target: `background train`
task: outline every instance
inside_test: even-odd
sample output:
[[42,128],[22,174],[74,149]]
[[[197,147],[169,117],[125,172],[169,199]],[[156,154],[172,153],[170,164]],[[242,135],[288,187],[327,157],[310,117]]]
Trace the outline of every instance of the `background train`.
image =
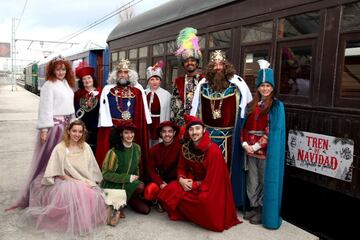
[[[91,48],[91,49],[70,53],[61,54],[69,60],[70,60],[74,72],[80,61],[88,61],[89,65],[95,68],[95,76],[98,86],[102,87],[107,79],[109,72],[109,48]],[[40,61],[31,63],[24,68],[25,80],[25,89],[39,95],[41,87],[45,80],[46,68],[46,64],[51,60],[53,56],[48,57]]]
[[170,90],[174,78],[182,72],[181,64],[174,55],[176,34],[183,28],[190,26],[198,29],[203,55],[202,67],[207,63],[211,52],[218,49],[226,50],[227,56],[254,92],[258,68],[256,60],[263,58],[269,60],[276,73],[276,95],[285,103],[287,118],[287,132],[302,131],[336,137],[336,141],[345,139],[353,144],[352,164],[346,171],[347,181],[286,165],[285,174],[282,216],[287,220],[325,239],[346,238],[347,234],[356,232],[356,224],[350,219],[356,219],[360,214],[360,170],[359,161],[360,147],[360,30],[360,1],[342,0],[269,0],[265,1],[251,0],[236,1],[232,0],[199,0],[195,1],[175,0],[117,25],[107,39],[110,52],[110,65],[112,69],[122,57],[130,59],[133,68],[139,72],[141,84],[146,85],[145,68],[159,60],[165,61],[165,71],[166,80],[162,82],[163,87]]

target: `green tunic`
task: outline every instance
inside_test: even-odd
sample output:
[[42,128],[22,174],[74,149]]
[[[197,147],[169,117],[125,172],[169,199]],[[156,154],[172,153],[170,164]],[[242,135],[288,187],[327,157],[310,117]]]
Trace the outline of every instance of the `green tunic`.
[[139,176],[139,162],[141,154],[141,147],[137,144],[133,143],[132,147],[120,150],[113,148],[108,151],[104,160],[102,168],[103,180],[101,186],[102,188],[119,189],[125,189],[127,196],[127,200],[129,200],[135,190],[142,181],[136,180],[130,183],[130,176],[135,175]]

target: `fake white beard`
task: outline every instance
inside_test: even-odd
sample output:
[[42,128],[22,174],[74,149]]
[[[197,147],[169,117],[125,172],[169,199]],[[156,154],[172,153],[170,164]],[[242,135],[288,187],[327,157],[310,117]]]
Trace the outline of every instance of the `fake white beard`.
[[117,83],[118,83],[123,86],[127,85],[131,82],[127,79],[117,79]]

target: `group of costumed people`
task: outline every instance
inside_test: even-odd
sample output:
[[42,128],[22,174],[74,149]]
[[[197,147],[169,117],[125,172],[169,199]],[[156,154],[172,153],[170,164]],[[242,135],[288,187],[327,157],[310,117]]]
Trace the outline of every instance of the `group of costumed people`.
[[38,125],[39,133],[30,173],[25,186],[16,202],[8,209],[23,208],[22,220],[33,224],[39,229],[59,231],[71,234],[90,234],[97,225],[106,224],[116,226],[125,215],[124,208],[128,206],[138,213],[149,214],[152,205],[160,212],[166,211],[171,220],[190,221],[209,230],[220,232],[240,223],[237,213],[237,208],[243,212],[243,218],[253,224],[263,224],[265,228],[276,229],[282,225],[280,217],[285,150],[285,115],[283,103],[274,97],[275,80],[273,71],[267,61],[259,60],[260,69],[256,81],[256,91],[253,97],[245,81],[237,75],[234,67],[227,59],[222,50],[211,51],[209,64],[203,74],[198,70],[202,56],[195,28],[186,28],[181,30],[177,39],[178,49],[176,53],[184,68],[186,74],[175,79],[172,95],[160,86],[165,77],[162,72],[163,62],[157,62],[146,69],[148,85],[145,90],[138,82],[138,74],[130,68],[130,61],[123,58],[110,74],[106,85],[100,89],[95,78],[95,69],[82,61],[74,72],[79,80],[78,89],[74,94],[75,79],[68,61],[60,56],[50,61],[47,67],[46,81],[41,90]]

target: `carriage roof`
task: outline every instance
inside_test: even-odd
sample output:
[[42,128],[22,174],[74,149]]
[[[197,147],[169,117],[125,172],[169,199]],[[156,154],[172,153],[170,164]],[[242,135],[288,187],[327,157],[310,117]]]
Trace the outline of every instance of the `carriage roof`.
[[126,36],[140,32],[146,30],[184,18],[193,15],[209,10],[213,8],[227,4],[236,0],[195,0],[197,1],[189,0],[172,0],[172,1],[144,13],[126,21],[119,23],[112,31],[108,37],[107,42]]

